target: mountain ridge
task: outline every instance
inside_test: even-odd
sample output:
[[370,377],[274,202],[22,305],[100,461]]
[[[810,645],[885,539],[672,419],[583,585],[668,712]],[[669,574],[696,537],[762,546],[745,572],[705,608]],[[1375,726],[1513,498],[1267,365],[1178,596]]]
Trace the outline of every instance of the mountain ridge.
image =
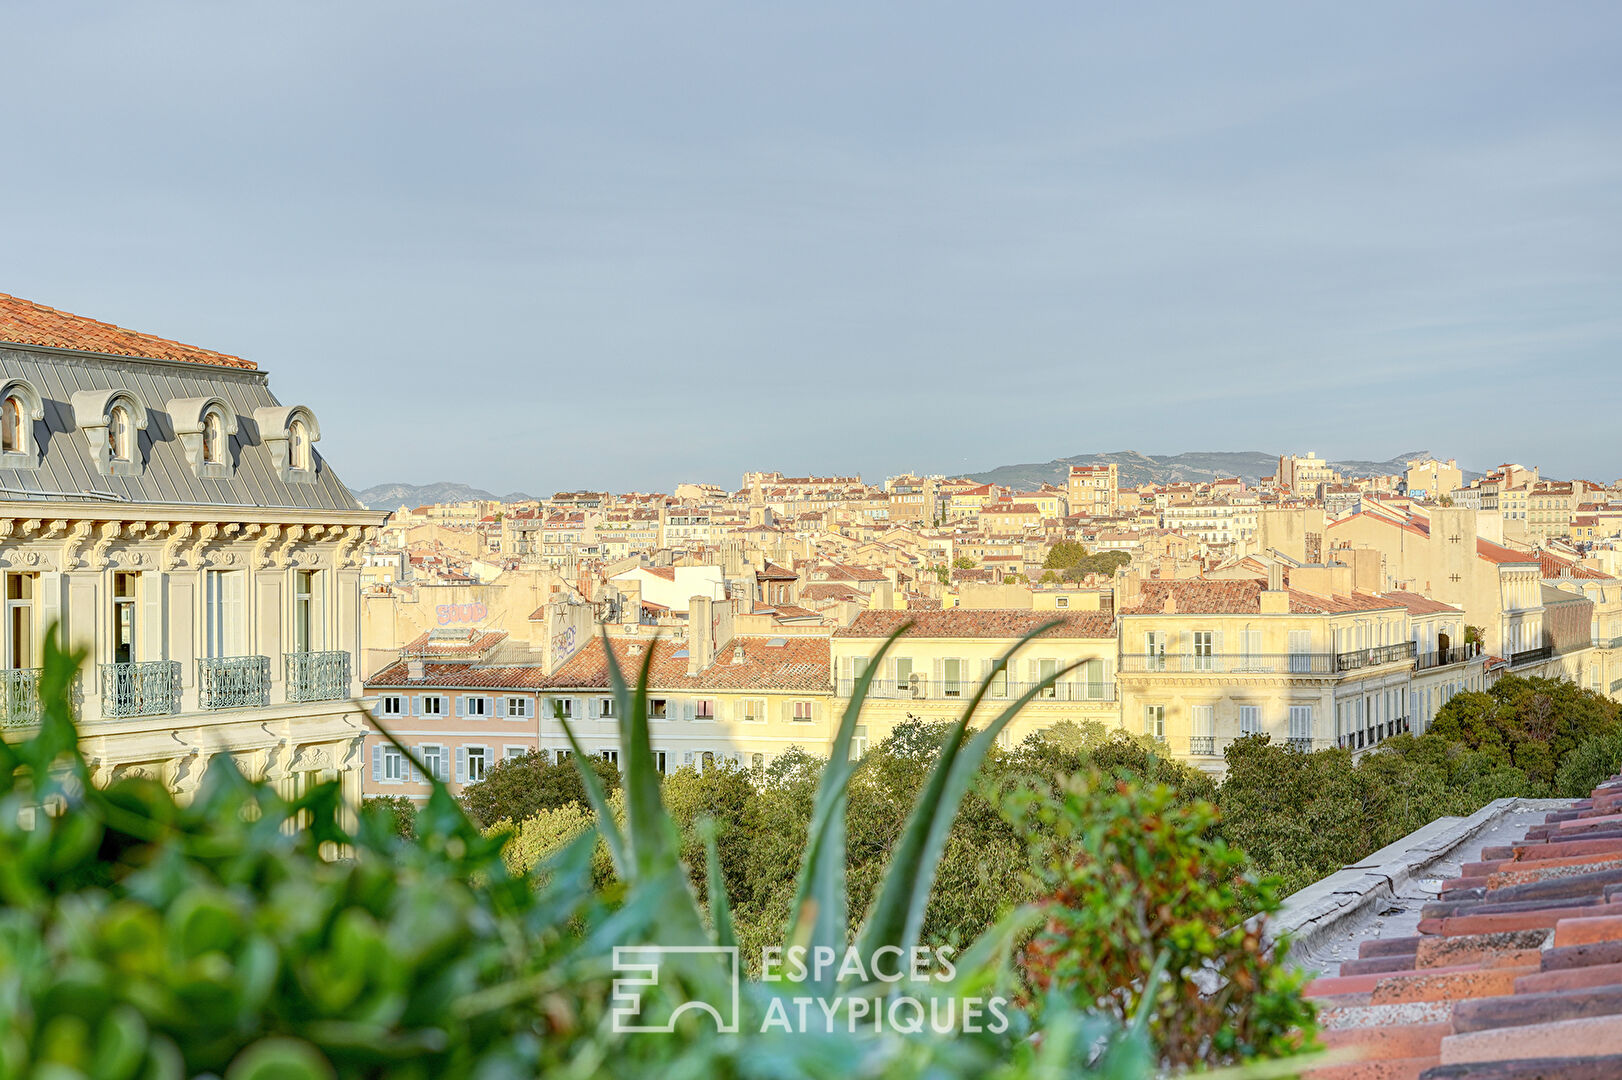
[[[1125,487],[1186,482],[1203,482],[1235,475],[1250,486],[1276,471],[1279,455],[1255,451],[1194,451],[1171,455],[1151,455],[1132,450],[1073,455],[1047,462],[1004,465],[979,473],[968,474],[972,480],[1030,490],[1044,483],[1064,484],[1070,465],[1117,464],[1120,484]],[[1428,450],[1411,450],[1384,461],[1348,460],[1330,462],[1333,468],[1349,477],[1406,472],[1406,461],[1432,456]],[[1464,469],[1465,482],[1483,474]]]
[[507,503],[530,500],[537,497],[521,492],[514,492],[501,496],[458,482],[446,481],[428,484],[383,483],[352,492],[357,499],[370,510],[394,510],[403,505],[412,507],[437,503],[448,503],[477,500],[492,500]]

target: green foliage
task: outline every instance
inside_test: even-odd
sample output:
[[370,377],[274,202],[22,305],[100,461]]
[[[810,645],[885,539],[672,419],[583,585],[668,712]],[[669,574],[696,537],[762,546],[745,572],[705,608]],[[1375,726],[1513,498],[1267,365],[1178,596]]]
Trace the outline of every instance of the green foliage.
[[363,799],[362,808],[363,813],[378,811],[388,815],[392,820],[396,834],[407,839],[414,837],[417,806],[411,799],[403,796],[374,796]]
[[1205,800],[1182,800],[1165,784],[1140,785],[1094,770],[1047,785],[1034,785],[1009,797],[1007,809],[1032,847],[1034,876],[1045,898],[1039,907],[1046,921],[1023,952],[1028,976],[1038,990],[1066,996],[1078,1008],[1107,1010],[1124,1020],[1145,1008],[1162,1067],[1226,1063],[1293,1053],[1315,1028],[1312,1008],[1298,994],[1305,976],[1284,967],[1285,945],[1270,954],[1263,941],[1264,917],[1245,921],[1249,912],[1270,913],[1278,908],[1277,882],[1251,875],[1245,854],[1212,837],[1219,818],[1215,806]]
[[1049,569],[1044,571],[1039,580],[1040,584],[1056,584],[1060,582],[1059,574]]
[[977,565],[972,557],[961,555],[954,558],[951,564],[953,568],[961,570],[973,569]]
[[1045,569],[1054,570],[1062,570],[1077,564],[1089,554],[1083,545],[1075,541],[1062,540],[1055,543],[1050,549],[1043,564]]
[[[580,773],[572,762],[554,762],[544,753],[532,752],[523,756],[501,760],[488,770],[484,780],[466,787],[462,795],[463,804],[474,821],[482,826],[489,826],[502,819],[520,821],[543,811],[556,809],[573,804],[585,806],[588,799]],[[612,792],[620,786],[620,775],[615,765],[595,755],[589,757],[590,768],[605,791]]]
[[[1091,573],[1111,575],[1120,567],[1130,563],[1130,556],[1121,551],[1109,551],[1089,554],[1083,545],[1074,541],[1059,541],[1052,546],[1043,564],[1047,571],[1063,571],[1063,579],[1071,581],[1081,580]],[[1042,579],[1047,581],[1047,574]]]
[[[961,718],[945,726],[921,724],[853,774],[848,754],[860,701],[842,721],[834,765],[791,752],[765,770],[657,777],[648,741],[645,668],[633,689],[613,670],[626,783],[610,795],[590,759],[574,755],[583,798],[481,830],[438,781],[405,837],[391,806],[369,806],[349,824],[338,783],[311,783],[296,800],[241,775],[228,755],[216,756],[190,805],[142,778],[96,789],[77,743],[68,693],[80,658],[61,653],[53,630],[46,638],[39,730],[0,747],[0,1080],[40,1076],[155,1080],[204,1075],[238,1078],[395,1077],[931,1077],[1144,1076],[1156,1056],[1144,1031],[1108,1011],[1077,1009],[1070,993],[1011,1012],[1008,1028],[953,1034],[879,1032],[855,1019],[787,1038],[760,1027],[771,1002],[807,992],[803,985],[747,982],[739,1033],[721,1034],[707,1018],[685,1013],[669,1037],[616,1032],[610,1023],[616,945],[701,946],[745,938],[741,916],[753,912],[757,940],[824,940],[841,947],[854,930],[868,951],[934,938],[928,914],[941,886],[972,891],[974,859],[992,837],[1010,842],[1000,860],[1024,853],[1011,825],[988,816],[980,764],[1000,762],[993,740],[1019,703],[979,728],[969,727],[979,695]],[[893,778],[862,796],[892,804],[880,828],[894,831],[866,918],[818,922],[819,900],[845,894],[845,809],[867,772]],[[998,911],[991,930],[965,938],[952,980],[914,987],[921,997],[953,1000],[1014,986],[1012,952],[1030,913]],[[725,1001],[733,988],[723,968],[669,953],[643,1005],[655,1010],[690,1000]],[[841,976],[845,1010],[887,990]],[[984,907],[951,918],[983,922],[994,914]],[[853,811],[853,845],[868,842]],[[1150,973],[1148,997],[1160,1001],[1159,978]],[[898,803],[901,785],[919,794]]]
[[1622,705],[1566,680],[1505,676],[1484,692],[1463,692],[1445,703],[1430,726],[1428,734],[1486,754],[1490,760],[1524,771],[1534,789],[1527,794],[1547,794],[1554,782],[1557,765],[1585,742],[1622,726]]
[[1622,731],[1600,735],[1582,744],[1562,761],[1556,775],[1555,796],[1565,798],[1585,798],[1600,784],[1622,771]]

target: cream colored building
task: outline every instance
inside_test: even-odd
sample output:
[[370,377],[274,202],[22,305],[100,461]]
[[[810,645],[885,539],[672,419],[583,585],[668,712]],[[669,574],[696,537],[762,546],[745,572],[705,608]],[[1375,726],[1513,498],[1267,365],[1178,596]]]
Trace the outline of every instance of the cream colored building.
[[1453,458],[1443,462],[1433,458],[1408,460],[1405,478],[1407,489],[1411,494],[1422,492],[1432,500],[1447,496],[1463,486],[1463,473]]
[[51,624],[90,655],[79,682],[82,745],[98,780],[141,773],[189,795],[215,755],[232,754],[248,774],[273,780],[285,794],[297,793],[311,776],[342,778],[347,794],[357,798],[364,718],[359,669],[361,549],[385,516],[361,507],[314,448],[321,429],[311,409],[281,404],[250,361],[123,329],[0,295],[0,409],[7,418],[0,447],[0,572],[6,603],[0,713],[8,727],[36,719],[41,637]]
[[1103,465],[1090,466],[1072,465],[1066,478],[1068,513],[1102,517],[1114,516],[1120,506],[1118,464],[1110,463]]

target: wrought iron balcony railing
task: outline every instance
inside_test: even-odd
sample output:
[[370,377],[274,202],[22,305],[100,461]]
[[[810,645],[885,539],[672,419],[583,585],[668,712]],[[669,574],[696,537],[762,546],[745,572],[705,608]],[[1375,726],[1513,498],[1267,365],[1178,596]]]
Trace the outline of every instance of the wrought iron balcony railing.
[[1189,754],[1200,756],[1214,756],[1216,752],[1216,740],[1214,736],[1192,736],[1190,740]]
[[199,706],[208,710],[265,706],[269,704],[270,674],[270,659],[263,656],[241,656],[237,657],[203,658],[198,659]]
[[1121,657],[1120,671],[1131,674],[1158,673],[1196,674],[1205,673],[1244,674],[1292,674],[1329,675],[1335,673],[1334,656],[1325,653],[1251,654],[1212,653],[1208,654],[1170,654],[1166,655],[1128,654]]
[[179,711],[182,676],[180,661],[151,661],[144,662],[101,664],[101,712],[104,719],[172,714]]
[[1313,738],[1309,736],[1290,736],[1288,739],[1288,744],[1291,749],[1310,753],[1313,749]]
[[1335,654],[1336,670],[1342,672],[1403,661],[1415,657],[1416,647],[1414,642],[1408,641],[1390,645],[1372,647]]
[[[945,701],[968,700],[975,692],[979,683],[964,679],[955,683],[915,676],[906,684],[901,685],[892,680],[874,680],[869,689],[868,698],[874,700],[938,700]],[[1110,702],[1116,700],[1116,688],[1112,682],[1081,682],[1061,681],[1042,690],[1032,700],[1033,704],[1056,701],[1075,702]],[[988,689],[986,700],[1017,700],[1037,683],[998,682]],[[839,695],[848,698],[854,691],[854,680],[838,680]]]
[[286,700],[290,702],[308,702],[337,700],[349,697],[351,688],[351,659],[349,653],[341,651],[316,651],[284,653],[286,669]]
[[34,668],[0,670],[0,726],[9,727],[23,726],[37,722],[39,715],[39,691],[38,682],[41,670]]
[[1461,663],[1477,658],[1480,654],[1480,645],[1476,642],[1468,642],[1450,648],[1418,653],[1416,657],[1416,670],[1421,670]]
[[1552,646],[1545,646],[1534,649],[1524,650],[1510,654],[1510,666],[1513,667],[1549,660],[1553,654]]

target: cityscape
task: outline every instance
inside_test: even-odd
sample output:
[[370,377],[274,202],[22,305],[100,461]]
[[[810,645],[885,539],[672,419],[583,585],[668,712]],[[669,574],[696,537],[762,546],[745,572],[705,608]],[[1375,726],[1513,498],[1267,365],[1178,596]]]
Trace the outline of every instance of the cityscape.
[[1622,1076],[1622,450],[1618,449],[1622,18],[1602,6],[911,7],[900,5],[235,4],[144,0],[120,6],[20,5],[6,13],[10,161],[0,178],[0,900],[0,1080],[1004,1080],[1299,1077],[1303,1080],[1610,1080]]

